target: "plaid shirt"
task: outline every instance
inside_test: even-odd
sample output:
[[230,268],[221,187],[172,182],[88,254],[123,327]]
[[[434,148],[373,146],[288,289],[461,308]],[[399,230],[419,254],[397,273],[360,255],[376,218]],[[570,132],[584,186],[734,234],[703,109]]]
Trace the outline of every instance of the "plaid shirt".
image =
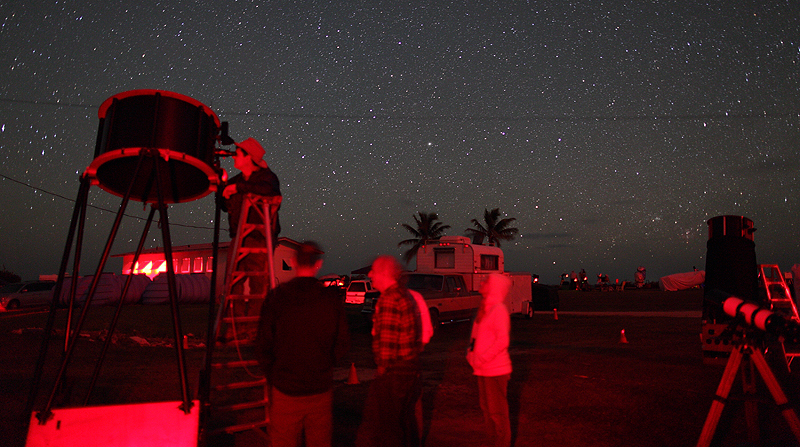
[[412,361],[417,359],[422,349],[421,334],[421,323],[418,306],[411,295],[406,290],[400,289],[396,284],[382,292],[378,300],[373,318],[373,340],[372,345],[375,361],[378,367],[387,368],[398,362]]

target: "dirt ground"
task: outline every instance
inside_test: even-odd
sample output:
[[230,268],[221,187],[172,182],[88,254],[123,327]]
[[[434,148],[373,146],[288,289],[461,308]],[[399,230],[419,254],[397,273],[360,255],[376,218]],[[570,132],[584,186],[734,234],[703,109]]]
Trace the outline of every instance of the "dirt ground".
[[[723,373],[725,361],[705,362],[700,342],[702,290],[680,292],[639,291],[609,292],[559,291],[559,312],[539,311],[531,320],[518,315],[512,318],[512,342],[510,348],[514,370],[508,390],[515,446],[689,446],[697,443]],[[174,348],[157,344],[169,337],[169,323],[168,309],[131,306],[119,324],[120,341],[111,346],[92,405],[180,400]],[[484,446],[476,384],[464,356],[471,325],[465,322],[441,325],[422,357],[425,446]],[[0,384],[0,443],[12,447],[25,445],[27,417],[23,412],[47,314],[0,313]],[[350,356],[336,373],[334,446],[352,446],[373,371],[369,331],[356,311],[350,317],[353,342]],[[746,430],[742,385],[736,381],[731,398],[725,405],[713,445],[798,445],[770,396],[759,385],[758,430]],[[204,349],[200,347],[207,322],[205,308],[201,306],[182,309],[184,332],[192,335],[186,358],[192,389],[196,389]],[[94,363],[98,344],[87,336],[85,354],[75,354],[69,374],[78,397]],[[263,435],[248,432],[216,441],[212,445],[267,446]],[[782,372],[776,363],[775,370],[793,405],[799,396],[797,372]],[[87,332],[107,326],[110,309],[103,309],[87,325]],[[40,406],[49,390],[53,366],[49,363],[36,403]],[[158,346],[144,347],[130,341],[129,335],[142,336]],[[360,384],[347,384],[350,363],[355,365]]]

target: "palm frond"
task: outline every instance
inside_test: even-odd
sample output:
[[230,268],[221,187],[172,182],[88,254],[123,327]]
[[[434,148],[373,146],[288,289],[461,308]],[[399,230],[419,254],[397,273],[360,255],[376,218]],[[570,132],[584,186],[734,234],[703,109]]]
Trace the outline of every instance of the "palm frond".
[[501,214],[499,208],[495,208],[491,210],[485,209],[483,217],[484,221],[483,224],[476,219],[472,219],[471,222],[474,228],[466,228],[465,235],[473,236],[473,240],[488,240],[489,243],[500,247],[500,240],[512,240],[519,229],[510,226],[517,218],[508,218],[500,219]]
[[416,226],[402,224],[401,226],[409,232],[413,237],[400,242],[397,246],[412,245],[409,249],[403,253],[402,257],[407,263],[415,257],[420,247],[432,241],[439,239],[450,226],[438,221],[438,215],[434,213],[417,212],[413,217]]

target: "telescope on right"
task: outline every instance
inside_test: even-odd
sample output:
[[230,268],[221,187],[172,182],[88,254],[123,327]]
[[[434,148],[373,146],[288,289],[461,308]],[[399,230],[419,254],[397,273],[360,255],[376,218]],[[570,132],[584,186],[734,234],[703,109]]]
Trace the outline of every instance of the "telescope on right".
[[[759,265],[756,260],[753,221],[744,216],[722,215],[707,220],[709,235],[707,250],[701,337],[704,360],[708,363],[723,363],[729,356],[738,336],[732,328],[742,322],[744,327],[780,335],[790,341],[794,336],[797,325],[800,321],[793,298],[777,265]],[[775,323],[766,324],[767,318]]]

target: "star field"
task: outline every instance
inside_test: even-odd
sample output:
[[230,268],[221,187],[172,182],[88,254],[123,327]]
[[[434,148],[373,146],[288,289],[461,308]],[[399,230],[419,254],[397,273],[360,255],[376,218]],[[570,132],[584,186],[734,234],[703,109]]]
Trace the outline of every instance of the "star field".
[[[592,280],[599,273],[630,281],[638,265],[648,268],[648,280],[705,266],[707,219],[728,213],[753,219],[758,262],[778,263],[785,272],[800,261],[800,128],[800,3],[780,0],[765,5],[706,2],[499,2],[465,5],[460,2],[211,2],[72,2],[35,0],[0,6],[0,265],[29,279],[58,270],[81,174],[93,159],[100,104],[112,95],[137,88],[174,91],[200,101],[229,123],[233,139],[257,138],[268,152],[265,158],[281,181],[283,237],[317,240],[327,252],[323,273],[350,273],[381,253],[400,254],[397,243],[409,236],[401,227],[418,211],[436,212],[457,236],[488,207],[514,218],[522,236],[503,244],[507,269],[540,274],[544,283],[557,283],[559,273],[585,268]],[[208,197],[169,208],[173,245],[211,242],[215,203]],[[91,274],[109,231],[120,199],[96,188],[91,190],[83,269]],[[112,252],[134,251],[143,223],[127,218]],[[143,218],[148,212],[140,203],[133,203],[127,213]],[[150,246],[161,245],[160,234],[151,230]],[[233,175],[233,164],[226,158],[222,165]],[[114,259],[107,270],[119,271]]]

